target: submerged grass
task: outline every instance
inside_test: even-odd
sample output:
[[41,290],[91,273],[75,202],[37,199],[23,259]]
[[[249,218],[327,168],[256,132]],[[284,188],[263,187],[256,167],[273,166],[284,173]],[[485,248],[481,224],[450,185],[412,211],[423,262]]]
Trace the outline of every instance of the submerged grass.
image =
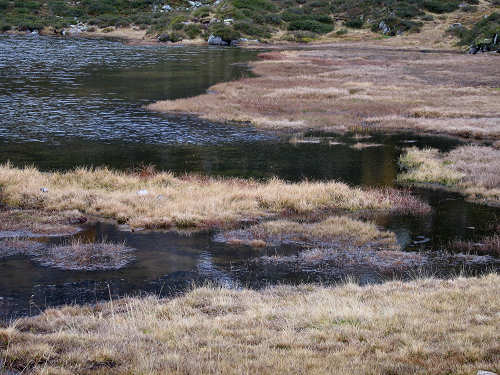
[[8,369],[30,374],[203,374],[235,374],[248,373],[271,374],[427,374],[474,374],[480,369],[499,372],[500,356],[500,324],[498,312],[500,276],[491,274],[478,278],[458,278],[451,280],[423,279],[407,282],[397,281],[363,287],[350,283],[340,287],[301,286],[297,287],[279,286],[260,291],[199,288],[183,296],[165,300],[155,298],[127,299],[91,306],[74,306],[47,310],[37,317],[21,319],[0,330],[0,361]]
[[434,149],[426,149],[410,148],[400,158],[400,163],[407,171],[398,176],[399,182],[412,183],[436,183],[461,192],[471,199],[481,200],[494,204],[500,204],[500,150],[484,146],[461,146],[448,153],[442,153]]
[[289,183],[276,179],[260,182],[232,178],[228,179],[194,176],[176,177],[170,173],[156,173],[145,176],[114,171],[105,168],[97,169],[80,169],[64,172],[43,173],[32,167],[18,169],[7,164],[0,166],[1,201],[11,207],[39,210],[45,212],[75,210],[88,214],[113,218],[132,227],[161,228],[230,228],[243,221],[287,214],[312,214],[319,211],[340,210],[348,211],[365,210],[392,210],[396,212],[429,212],[429,206],[414,197],[410,193],[393,190],[368,190],[349,186],[339,182],[311,182]]

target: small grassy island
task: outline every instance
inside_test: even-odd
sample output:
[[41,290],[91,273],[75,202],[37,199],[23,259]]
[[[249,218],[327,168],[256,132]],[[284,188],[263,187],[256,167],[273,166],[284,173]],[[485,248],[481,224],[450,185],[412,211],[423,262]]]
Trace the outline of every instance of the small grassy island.
[[[320,147],[314,162],[326,155],[328,173],[310,181],[303,174],[289,182],[271,168],[271,177],[259,179],[214,176],[211,158],[206,175],[192,173],[176,174],[144,164],[121,170],[110,165],[52,169],[5,161],[0,162],[0,267],[5,283],[19,282],[19,294],[26,292],[29,308],[9,315],[18,302],[7,288],[0,289],[0,375],[321,374],[391,375],[395,374],[500,374],[500,220],[500,34],[500,0],[491,0],[37,0],[0,0],[0,32],[6,40],[57,40],[43,36],[118,38],[131,45],[84,39],[93,51],[95,42],[151,51],[178,50],[169,46],[189,44],[258,48],[249,66],[254,74],[204,87],[201,95],[141,103],[133,109],[155,119],[146,123],[154,127],[161,112],[176,118],[205,119],[216,125],[247,129],[279,139],[269,147],[289,146],[294,152]],[[345,183],[335,168],[342,164],[370,176],[382,172],[385,179]],[[49,289],[56,302],[36,305],[37,289],[49,272],[56,276]],[[126,283],[129,276],[132,293],[113,293],[111,282]],[[144,68],[135,78],[133,90],[147,77],[157,80],[166,69],[151,78]],[[160,290],[172,288],[165,298],[143,289],[146,282]],[[133,70],[108,71],[104,76],[119,80]],[[370,161],[379,158],[388,163],[387,171]],[[185,50],[237,51],[241,49],[193,48]],[[75,91],[87,92],[83,78]],[[104,296],[97,288],[108,282]],[[180,156],[165,151],[163,158]]]

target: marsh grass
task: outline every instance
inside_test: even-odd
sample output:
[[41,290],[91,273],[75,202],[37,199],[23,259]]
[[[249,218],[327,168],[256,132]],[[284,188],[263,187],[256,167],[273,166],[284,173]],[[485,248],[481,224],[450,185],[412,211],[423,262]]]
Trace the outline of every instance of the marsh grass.
[[[388,189],[370,190],[352,187],[340,182],[312,182],[288,183],[277,179],[261,182],[231,178],[227,179],[187,175],[180,178],[165,172],[145,176],[114,171],[105,168],[95,169],[80,169],[64,172],[43,173],[32,167],[18,169],[7,164],[0,166],[1,201],[11,207],[49,212],[59,212],[69,210],[77,210],[85,214],[111,218],[135,228],[141,227],[155,229],[161,228],[184,229],[231,228],[243,221],[287,215],[310,215],[320,211],[341,210],[349,212],[363,210],[382,210],[398,212],[429,212],[429,206],[412,196],[409,192]],[[40,187],[46,187],[46,192],[41,191]]]
[[35,255],[35,260],[44,266],[66,270],[103,271],[104,270],[116,270],[124,267],[130,263],[134,258],[132,254],[134,250],[123,243],[113,243],[104,241],[98,242],[85,243],[78,240],[73,240],[65,244],[57,246],[49,247],[42,251],[38,251]]
[[450,243],[449,247],[450,249],[464,253],[481,254],[487,254],[495,256],[500,256],[500,234],[494,234],[490,236],[485,237],[480,240],[476,241],[471,241],[457,240]]
[[477,278],[456,278],[451,280],[421,279],[410,282],[395,281],[363,287],[350,283],[339,287],[301,286],[278,286],[259,291],[198,288],[183,296],[165,300],[156,298],[126,299],[90,306],[72,306],[47,310],[38,316],[18,320],[0,330],[0,360],[6,368],[28,374],[229,374],[255,373],[262,374],[398,374],[402,373],[434,375],[446,373],[475,374],[479,368],[499,373],[500,354],[498,344],[500,338],[498,309],[500,277],[496,273]]
[[355,44],[324,44],[293,51],[277,51],[264,53],[260,61],[253,63],[253,68],[258,77],[218,84],[211,88],[211,93],[192,98],[162,101],[152,104],[148,108],[156,111],[193,113],[210,120],[248,122],[260,128],[288,131],[301,131],[305,129],[333,130],[342,132],[353,130],[373,131],[381,129],[403,129],[485,139],[500,139],[500,116],[497,91],[490,89],[499,85],[500,66],[495,58],[484,56],[475,56],[473,65],[470,56],[439,52],[428,54],[365,43]]
[[287,243],[312,246],[333,247],[358,247],[365,246],[371,248],[398,248],[394,233],[389,232],[378,229],[375,224],[354,219],[344,216],[332,216],[322,221],[314,223],[302,223],[286,220],[267,221],[242,230],[232,231],[222,234],[220,238],[231,244],[242,243],[258,247],[263,246],[277,246]]
[[400,163],[406,171],[398,176],[398,181],[408,183],[434,183],[458,190],[471,199],[481,200],[495,204],[500,203],[500,151],[491,147],[469,145],[471,146],[461,146],[447,153],[442,153],[434,149],[426,149],[410,148],[400,158]]

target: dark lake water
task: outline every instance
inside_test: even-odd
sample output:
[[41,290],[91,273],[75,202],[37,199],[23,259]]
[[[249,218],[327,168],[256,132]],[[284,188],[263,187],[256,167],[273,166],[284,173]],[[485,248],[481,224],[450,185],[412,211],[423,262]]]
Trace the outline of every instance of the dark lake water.
[[[374,186],[395,186],[398,156],[407,146],[434,147],[447,151],[461,143],[453,138],[396,134],[376,134],[367,139],[356,139],[351,135],[309,133],[299,139],[289,139],[256,130],[249,126],[216,124],[186,116],[168,116],[145,111],[143,106],[156,100],[192,96],[205,92],[210,85],[250,74],[245,63],[256,57],[257,52],[231,48],[145,46],[128,46],[118,42],[103,40],[0,36],[0,162],[10,161],[17,166],[32,164],[44,170],[62,170],[80,166],[107,166],[126,170],[145,164],[153,164],[159,169],[180,173],[193,172],[211,175],[264,179],[275,176],[291,181],[337,179],[353,185]],[[0,258],[0,319],[37,312],[47,306],[76,302],[92,302],[114,296],[151,292],[166,295],[178,293],[196,283],[213,282],[234,287],[247,286],[257,287],[273,283],[318,281],[332,283],[353,276],[363,283],[410,275],[381,274],[379,269],[365,266],[335,269],[327,279],[309,272],[255,265],[251,260],[264,255],[292,255],[298,252],[293,248],[271,248],[256,251],[244,246],[235,247],[213,242],[213,233],[200,233],[187,236],[164,232],[134,233],[119,230],[113,224],[99,223],[77,235],[87,241],[105,240],[125,243],[136,249],[136,260],[125,269],[109,272],[88,272],[62,271],[41,267],[26,257]],[[380,216],[376,222],[396,233],[403,248],[414,251],[443,249],[452,239],[479,239],[491,231],[491,226],[499,222],[500,210],[466,202],[460,196],[418,189],[417,194],[431,204],[433,212],[423,217]],[[441,259],[433,260],[421,271],[447,276],[461,272],[477,273],[499,268],[498,260],[490,259],[480,263],[450,263]],[[359,142],[378,145],[366,148],[354,147]],[[39,239],[52,244],[66,239]]]

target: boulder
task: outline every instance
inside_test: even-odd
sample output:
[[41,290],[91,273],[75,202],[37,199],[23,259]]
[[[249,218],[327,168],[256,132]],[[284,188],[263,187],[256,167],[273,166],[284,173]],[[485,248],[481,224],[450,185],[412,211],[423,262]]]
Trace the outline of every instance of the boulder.
[[223,38],[216,36],[212,34],[208,39],[208,44],[210,45],[227,46],[228,44],[228,43],[221,39]]

